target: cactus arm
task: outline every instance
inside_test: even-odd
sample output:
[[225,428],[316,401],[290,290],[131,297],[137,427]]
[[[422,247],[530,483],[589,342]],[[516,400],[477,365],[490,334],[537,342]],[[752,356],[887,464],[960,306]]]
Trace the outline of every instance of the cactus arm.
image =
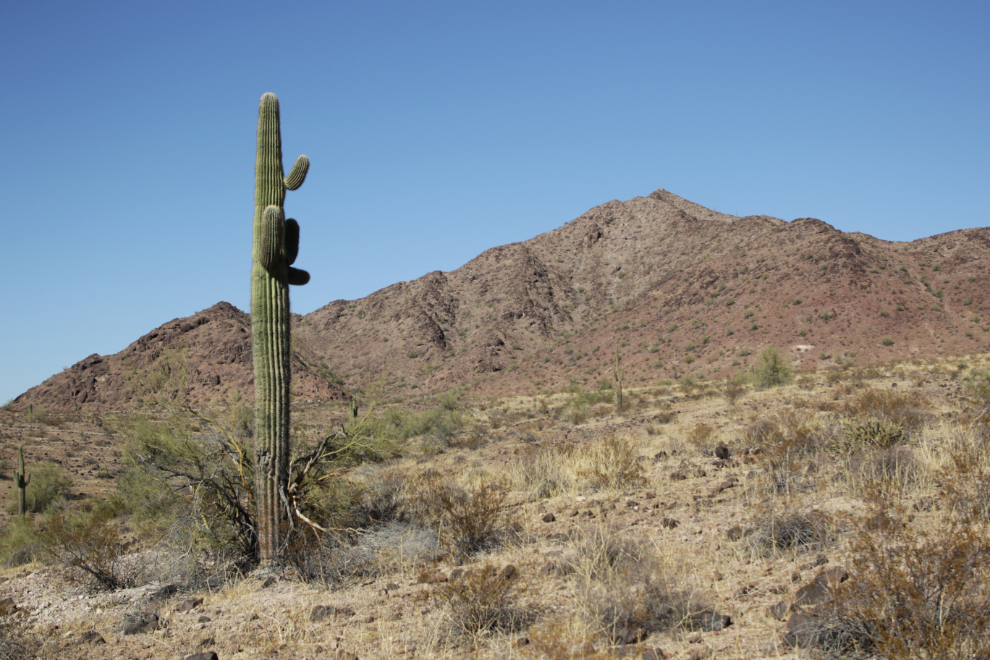
[[282,261],[284,227],[283,210],[276,206],[270,205],[264,209],[262,224],[260,229],[258,259],[262,267],[269,271],[273,271]]
[[296,286],[301,286],[307,284],[311,278],[307,271],[290,267],[288,270],[287,283]]
[[299,188],[304,181],[308,171],[309,165],[308,157],[304,155],[300,155],[295,162],[293,167],[288,176],[284,180],[284,185],[287,190],[295,190]]
[[294,219],[290,218],[285,221],[285,249],[286,263],[291,266],[295,261],[298,255],[300,232],[299,223]]

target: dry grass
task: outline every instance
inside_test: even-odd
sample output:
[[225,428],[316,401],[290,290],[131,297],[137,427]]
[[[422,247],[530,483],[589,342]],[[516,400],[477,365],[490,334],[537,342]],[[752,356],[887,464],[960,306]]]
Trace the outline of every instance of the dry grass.
[[[169,657],[186,652],[208,634],[258,655],[311,657],[339,647],[363,657],[608,658],[624,643],[641,652],[656,646],[679,659],[707,646],[714,658],[765,657],[772,646],[791,653],[782,640],[787,625],[767,615],[767,608],[792,599],[823,568],[844,567],[853,575],[826,605],[819,605],[814,649],[790,656],[859,651],[889,658],[985,657],[987,591],[985,528],[990,517],[990,427],[968,374],[985,366],[986,359],[969,357],[966,372],[953,359],[801,374],[796,385],[732,393],[733,384],[687,383],[624,390],[628,409],[620,413],[598,393],[564,393],[486,402],[483,410],[462,406],[463,427],[445,438],[442,453],[423,455],[419,437],[411,437],[406,457],[384,464],[352,467],[345,473],[352,510],[364,517],[361,529],[315,539],[292,574],[266,589],[258,578],[232,578],[206,594],[203,611],[214,620],[200,633],[194,616],[177,614],[172,601],[159,608],[170,628],[143,641],[120,637],[112,651],[119,655],[139,655],[149,641]],[[108,634],[121,615],[105,594],[89,596],[106,614],[84,620]],[[338,614],[328,621],[309,620],[315,605],[333,606]],[[715,617],[730,616],[737,624],[712,631]],[[731,458],[717,461],[713,449],[727,445]],[[15,574],[1,589],[19,589]],[[510,563],[518,570],[507,578],[502,571]]]

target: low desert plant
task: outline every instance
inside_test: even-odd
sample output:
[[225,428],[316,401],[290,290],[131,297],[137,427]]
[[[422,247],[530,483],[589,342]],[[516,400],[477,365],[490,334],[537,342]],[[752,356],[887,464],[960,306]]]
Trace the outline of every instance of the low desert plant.
[[500,570],[492,565],[486,565],[482,568],[469,569],[457,578],[440,584],[433,595],[445,606],[447,619],[454,633],[474,638],[478,634],[492,631],[511,632],[522,628],[528,617],[513,603],[513,591],[518,578],[518,570],[510,564]]
[[779,352],[775,346],[770,345],[763,350],[757,359],[757,363],[750,370],[752,381],[757,388],[764,389],[785,384],[793,377],[793,370],[790,364]]
[[110,590],[131,586],[132,580],[121,569],[120,561],[123,551],[118,524],[100,511],[95,516],[77,512],[59,511],[51,515],[39,535],[45,552],[53,560],[67,566],[80,569],[93,578],[99,587]]
[[442,546],[456,553],[463,555],[494,547],[505,541],[511,529],[507,516],[506,498],[507,490],[504,484],[497,483],[479,484],[473,487],[463,487],[451,482],[449,476],[434,470],[429,470],[421,475],[410,484],[411,495],[406,500],[406,515],[436,533]]
[[[52,506],[64,500],[73,481],[65,474],[63,469],[55,463],[48,461],[44,461],[30,467],[30,480],[25,489],[26,512],[35,514],[44,513]],[[12,500],[7,507],[7,511],[12,514],[17,512],[18,504],[16,500]]]
[[857,654],[899,660],[918,658],[963,659],[990,657],[990,593],[986,588],[990,575],[990,539],[986,520],[967,507],[957,509],[941,523],[941,529],[936,530],[905,524],[906,512],[880,496],[873,503],[853,542],[852,578],[837,588],[833,598],[820,609],[811,643],[834,654]]

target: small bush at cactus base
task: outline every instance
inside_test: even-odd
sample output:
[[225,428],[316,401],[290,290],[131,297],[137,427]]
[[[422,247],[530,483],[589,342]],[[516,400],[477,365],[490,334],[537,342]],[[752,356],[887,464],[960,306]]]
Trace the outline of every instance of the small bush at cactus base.
[[[50,507],[64,500],[72,483],[72,479],[65,475],[64,470],[58,465],[47,460],[29,467],[30,482],[27,486],[26,493],[27,514],[38,514],[46,512]],[[18,505],[15,494],[6,507],[8,512],[12,514],[17,513]]]

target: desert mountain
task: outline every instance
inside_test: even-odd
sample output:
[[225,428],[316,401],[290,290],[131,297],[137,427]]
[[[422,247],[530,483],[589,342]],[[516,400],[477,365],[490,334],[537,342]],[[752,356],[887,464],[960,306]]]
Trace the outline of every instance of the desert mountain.
[[[766,216],[735,217],[707,209],[661,189],[646,197],[604,203],[559,228],[524,242],[491,248],[452,273],[432,272],[414,281],[394,284],[357,301],[335,301],[305,316],[294,316],[294,394],[301,400],[331,400],[382,377],[399,394],[428,394],[459,386],[479,395],[529,393],[576,384],[594,388],[602,378],[611,378],[617,350],[627,385],[673,378],[723,378],[745,368],[762,347],[772,343],[792,357],[799,369],[939,355],[959,355],[990,350],[989,301],[980,286],[990,267],[990,228],[959,230],[909,242],[888,242],[860,233],[844,233],[817,219],[803,218],[789,222]],[[191,402],[209,402],[236,393],[252,399],[249,317],[223,302],[190,318],[171,321],[108,359],[94,355],[14,400],[18,409],[31,403],[53,407],[112,408],[140,405],[139,391],[161,389],[169,377],[135,385],[137,376],[183,370]]]

